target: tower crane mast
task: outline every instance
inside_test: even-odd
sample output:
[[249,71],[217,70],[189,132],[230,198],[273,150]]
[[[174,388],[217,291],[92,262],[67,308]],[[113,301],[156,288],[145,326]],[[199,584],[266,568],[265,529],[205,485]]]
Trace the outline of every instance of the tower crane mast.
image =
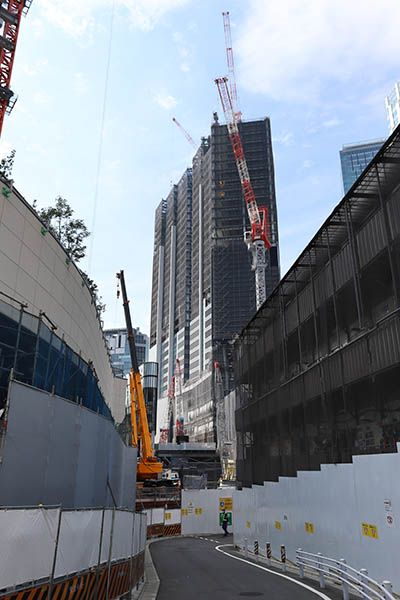
[[4,21],[4,27],[0,37],[0,137],[1,135],[5,114],[10,113],[15,103],[16,99],[10,87],[13,66],[21,19],[22,15],[26,15],[33,0],[7,0],[0,2],[0,23]]
[[256,302],[257,309],[262,305],[266,298],[266,283],[265,278],[266,256],[266,250],[271,247],[268,237],[267,207],[258,207],[250,178],[238,125],[240,114],[234,111],[227,76],[214,80],[217,85],[221,102],[227,125],[229,135],[245,201],[251,227],[251,232],[245,232],[245,241],[252,253],[253,259],[252,268],[255,272]]

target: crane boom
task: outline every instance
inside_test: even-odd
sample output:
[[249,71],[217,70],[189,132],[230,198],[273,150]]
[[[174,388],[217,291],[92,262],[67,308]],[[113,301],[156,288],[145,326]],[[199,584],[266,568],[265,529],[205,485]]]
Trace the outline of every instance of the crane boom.
[[172,118],[172,120],[178,127],[182,132],[186,138],[189,143],[193,146],[193,148],[197,150],[197,146],[195,142],[188,132],[186,131],[182,125],[178,122],[176,118]]
[[[20,23],[22,15],[27,13],[31,4],[32,0],[8,0],[5,2],[1,2],[0,11],[0,20],[4,21],[4,28],[0,40],[0,137],[1,135],[5,114],[11,112],[16,100],[14,94],[10,88],[11,78],[15,54],[19,31]],[[6,4],[6,7],[1,5]]]
[[233,52],[232,47],[232,43],[230,23],[229,11],[222,13],[223,18],[227,63],[229,75],[230,93],[234,112],[237,117],[237,120],[241,121],[241,112],[239,111],[238,104],[237,90],[235,74]]
[[[138,447],[140,452],[140,456],[137,467],[137,476],[138,480],[152,479],[162,472],[162,463],[158,462],[155,457],[150,434],[142,385],[137,359],[136,348],[127,295],[123,269],[116,276],[120,280],[126,324],[128,335],[128,341],[131,359],[132,368],[130,372],[131,415],[132,437],[132,446]],[[141,441],[140,448],[139,447],[139,441]]]
[[239,130],[238,125],[239,115],[234,111],[228,85],[228,77],[222,77],[215,80],[217,85],[222,106],[227,124],[228,131],[239,176],[251,227],[250,236],[245,232],[245,241],[252,252],[253,256],[253,261],[252,268],[255,272],[256,302],[257,309],[262,305],[266,298],[266,285],[265,278],[266,256],[266,249],[271,247],[268,237],[267,207],[258,207],[249,174]]

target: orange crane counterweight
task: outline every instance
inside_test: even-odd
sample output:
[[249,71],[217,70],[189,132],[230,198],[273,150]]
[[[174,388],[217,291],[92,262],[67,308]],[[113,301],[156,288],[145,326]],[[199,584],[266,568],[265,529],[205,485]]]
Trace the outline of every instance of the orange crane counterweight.
[[137,481],[143,481],[149,479],[157,479],[162,470],[162,463],[158,461],[155,456],[149,429],[146,409],[141,379],[138,364],[134,336],[126,290],[123,269],[116,276],[120,280],[126,324],[128,335],[128,341],[132,366],[130,373],[131,417],[132,435],[132,446],[138,447],[139,457],[137,468]]

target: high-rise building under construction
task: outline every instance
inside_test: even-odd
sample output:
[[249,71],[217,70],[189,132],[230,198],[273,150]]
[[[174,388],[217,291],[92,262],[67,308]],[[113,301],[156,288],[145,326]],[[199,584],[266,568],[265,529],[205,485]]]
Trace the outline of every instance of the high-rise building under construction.
[[[244,232],[250,228],[240,182],[226,125],[220,125],[215,114],[209,138],[204,138],[193,159],[192,168],[186,170],[178,184],[173,186],[169,194],[156,208],[153,265],[150,356],[160,364],[159,379],[160,419],[167,418],[167,398],[171,380],[176,373],[177,358],[181,386],[180,407],[183,414],[174,414],[173,418],[185,417],[185,432],[192,441],[215,442],[217,438],[215,397],[219,394],[225,396],[233,389],[233,378],[231,366],[231,341],[243,328],[256,311],[255,277],[252,268],[252,258],[244,242]],[[251,179],[258,205],[267,207],[271,247],[267,254],[266,280],[268,296],[278,283],[280,276],[277,217],[270,121],[266,119],[241,122],[239,128]],[[216,364],[219,372],[217,379],[214,372]]]

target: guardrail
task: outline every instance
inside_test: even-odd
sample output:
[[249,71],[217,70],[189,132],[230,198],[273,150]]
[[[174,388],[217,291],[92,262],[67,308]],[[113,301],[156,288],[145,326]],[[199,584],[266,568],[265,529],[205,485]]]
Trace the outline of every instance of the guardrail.
[[349,589],[356,591],[364,598],[368,600],[396,600],[392,593],[392,586],[391,582],[386,580],[380,583],[369,577],[367,569],[360,569],[359,571],[348,565],[343,558],[339,560],[323,556],[321,553],[313,554],[305,551],[300,548],[296,552],[296,563],[299,568],[300,578],[304,578],[304,568],[309,567],[319,572],[320,582],[320,587],[325,589],[325,577],[332,577],[339,580],[342,584],[343,600],[349,600]]

